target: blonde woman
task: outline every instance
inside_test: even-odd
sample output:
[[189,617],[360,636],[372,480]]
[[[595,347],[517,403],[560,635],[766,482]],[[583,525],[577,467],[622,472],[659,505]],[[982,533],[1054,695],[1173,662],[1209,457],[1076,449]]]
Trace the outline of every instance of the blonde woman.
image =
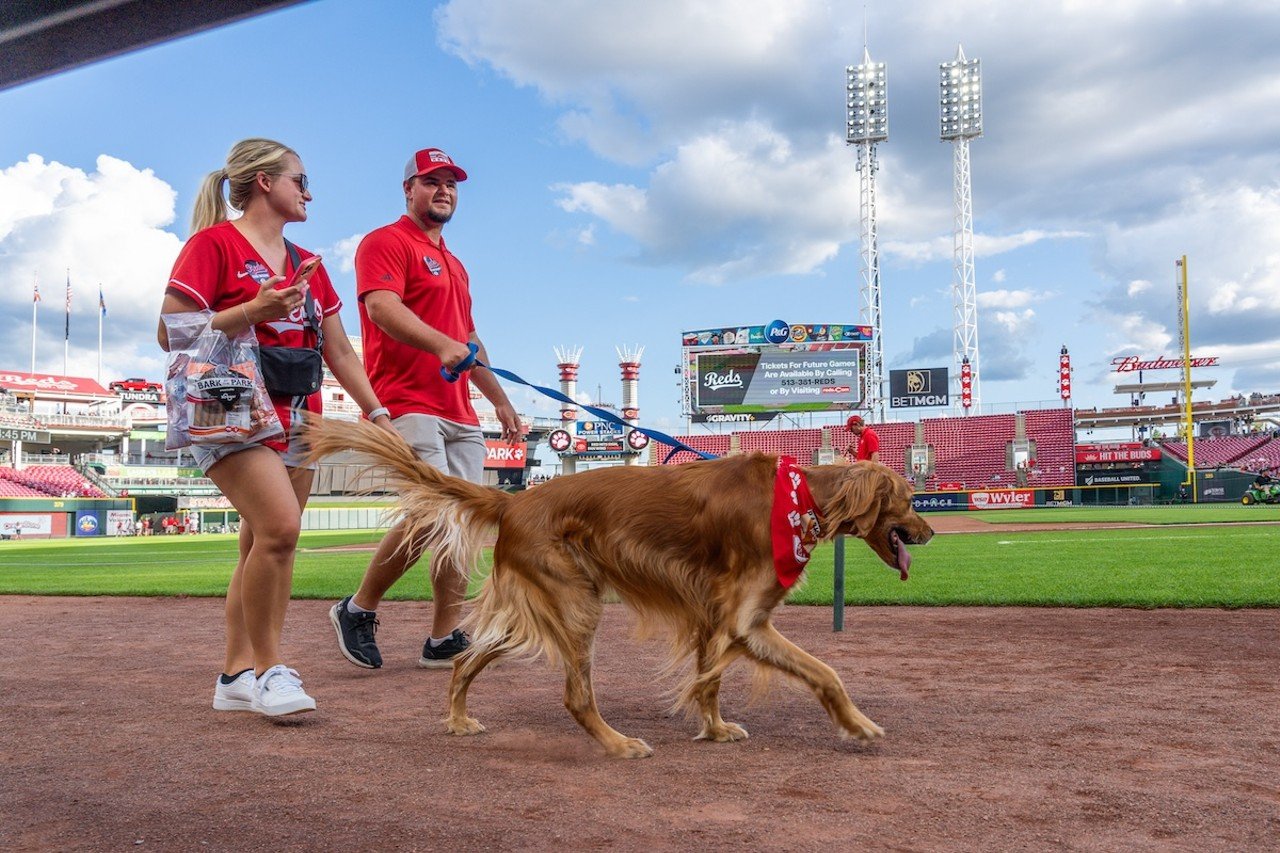
[[[232,336],[251,326],[263,346],[314,347],[318,341],[306,318],[305,295],[310,290],[324,340],[324,362],[368,417],[390,431],[390,422],[346,336],[339,314],[341,303],[323,266],[307,271],[312,253],[288,244],[282,231],[287,223],[307,220],[309,181],[297,152],[268,139],[247,139],[233,145],[224,167],[206,176],[197,197],[190,238],[177,258],[163,301],[162,314],[213,310],[212,327]],[[226,596],[226,656],[213,698],[214,709],[248,711],[277,716],[315,710],[315,700],[304,691],[299,674],[284,663],[280,640],[288,601],[301,516],[315,473],[301,464],[305,451],[295,435],[300,411],[321,412],[320,393],[307,396],[271,397],[286,435],[259,443],[192,446],[197,463],[240,513],[239,557]],[[158,341],[167,352],[168,340],[162,319]],[[243,215],[228,221],[228,206]],[[299,267],[303,273],[295,283],[291,278]]]

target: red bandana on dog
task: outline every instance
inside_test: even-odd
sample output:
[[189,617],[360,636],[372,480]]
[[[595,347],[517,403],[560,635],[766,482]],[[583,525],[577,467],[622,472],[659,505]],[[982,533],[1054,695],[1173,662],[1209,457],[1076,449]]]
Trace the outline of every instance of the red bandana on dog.
[[794,585],[803,572],[820,537],[819,511],[812,497],[803,473],[791,456],[779,456],[778,461],[770,523],[774,564],[779,583],[786,589]]

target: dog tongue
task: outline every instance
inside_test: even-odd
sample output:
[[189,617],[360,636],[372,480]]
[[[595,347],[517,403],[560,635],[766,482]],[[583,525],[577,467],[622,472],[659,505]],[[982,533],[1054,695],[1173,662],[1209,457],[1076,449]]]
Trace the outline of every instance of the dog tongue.
[[905,544],[901,540],[896,531],[896,530],[890,532],[891,541],[896,547],[896,553],[897,567],[900,572],[900,579],[904,581],[908,580],[910,567],[912,558]]

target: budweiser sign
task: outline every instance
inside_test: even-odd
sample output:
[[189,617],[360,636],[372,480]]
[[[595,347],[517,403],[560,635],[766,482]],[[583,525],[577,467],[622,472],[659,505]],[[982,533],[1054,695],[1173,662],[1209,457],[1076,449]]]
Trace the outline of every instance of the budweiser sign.
[[[1179,358],[1166,358],[1162,356],[1152,360],[1142,360],[1135,356],[1114,357],[1112,362],[1114,372],[1120,373],[1150,370],[1178,369],[1183,367],[1183,360]],[[1200,357],[1189,359],[1190,368],[1219,366],[1219,357]]]

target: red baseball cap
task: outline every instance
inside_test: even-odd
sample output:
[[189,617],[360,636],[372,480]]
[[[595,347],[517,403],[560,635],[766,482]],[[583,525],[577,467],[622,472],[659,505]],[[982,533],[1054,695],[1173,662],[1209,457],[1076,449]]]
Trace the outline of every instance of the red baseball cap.
[[864,422],[862,416],[855,414],[848,417],[846,424],[848,428],[852,428],[855,425],[862,425]]
[[447,169],[452,171],[458,181],[464,181],[468,178],[466,172],[455,164],[451,157],[438,148],[428,148],[417,151],[407,162],[404,173],[404,181],[409,181],[416,177],[441,169]]

